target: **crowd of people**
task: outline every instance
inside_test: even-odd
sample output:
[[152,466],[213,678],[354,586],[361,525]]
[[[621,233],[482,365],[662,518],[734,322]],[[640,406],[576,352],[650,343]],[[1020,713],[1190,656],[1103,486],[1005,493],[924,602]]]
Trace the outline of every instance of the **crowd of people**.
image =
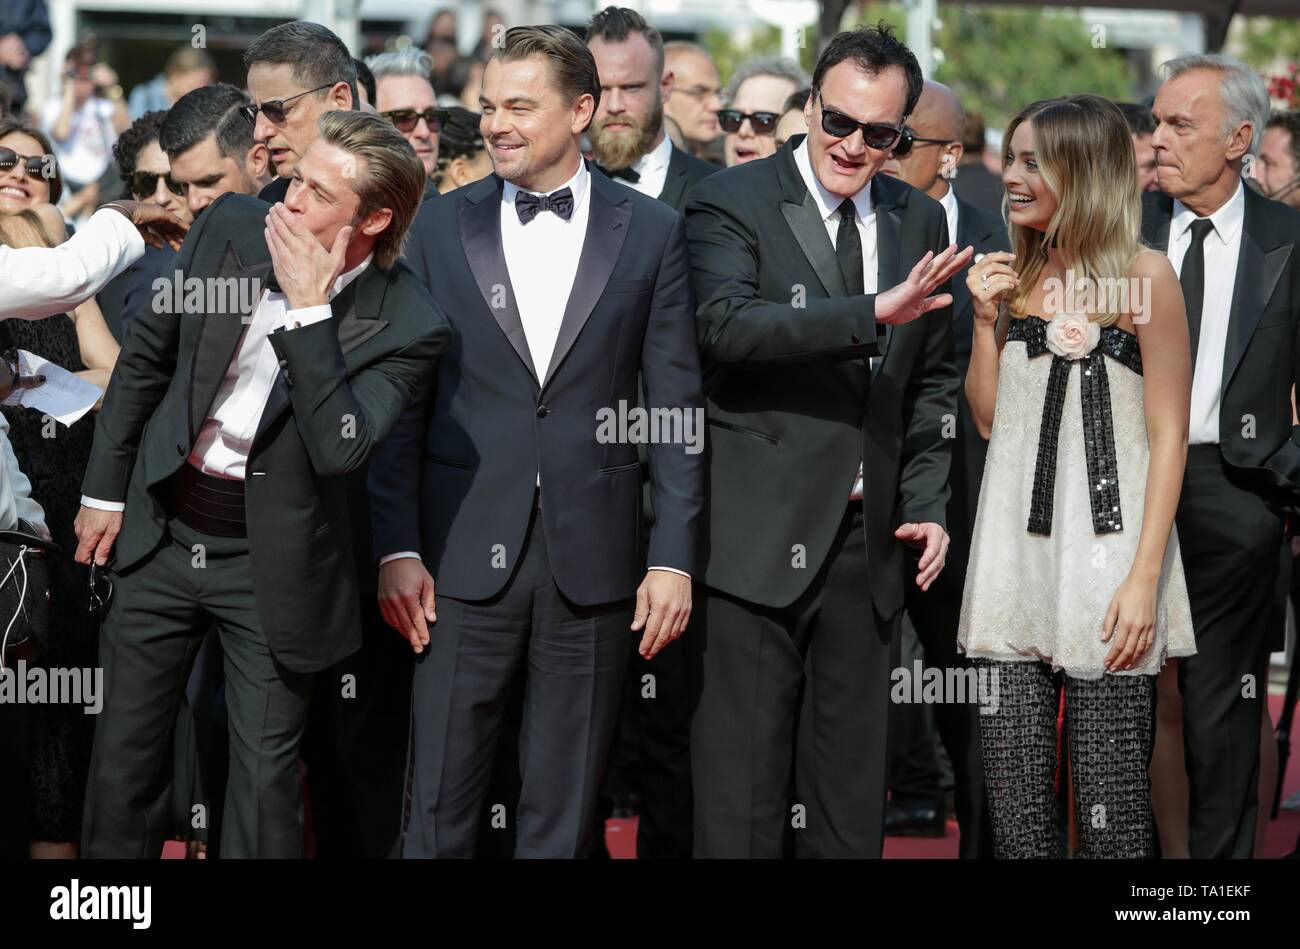
[[[34,653],[4,647],[3,664],[103,670],[102,707],[0,701],[0,854],[155,858],[172,839],[207,857],[601,856],[606,817],[637,812],[639,857],[880,857],[886,833],[943,833],[945,807],[931,726],[950,762],[961,857],[1250,857],[1260,852],[1279,767],[1266,703],[1269,652],[1281,648],[1300,500],[1300,443],[1293,397],[1300,361],[1300,114],[1272,113],[1260,76],[1227,54],[1187,55],[1166,63],[1155,96],[1139,105],[1077,92],[1022,105],[989,166],[983,123],[884,26],[834,35],[810,73],[786,58],[754,58],[724,79],[704,46],[664,39],[638,12],[609,6],[578,32],[487,18],[480,43],[462,57],[451,11],[434,16],[426,41],[358,58],[326,27],[300,20],[270,28],[246,48],[241,86],[222,81],[211,57],[186,46],[128,95],[88,44],[67,54],[60,94],[33,116],[19,106],[0,120],[0,393],[41,386],[15,353],[33,352],[105,390],[91,412],[62,428],[34,409],[5,404],[0,422],[0,538],[48,568],[49,615]],[[907,687],[909,649],[946,684],[924,703]],[[20,86],[24,63],[0,19],[0,53]]]

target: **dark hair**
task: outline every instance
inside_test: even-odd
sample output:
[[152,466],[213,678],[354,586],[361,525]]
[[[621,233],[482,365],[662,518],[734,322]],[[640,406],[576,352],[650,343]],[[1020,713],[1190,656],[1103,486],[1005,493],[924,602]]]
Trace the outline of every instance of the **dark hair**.
[[448,95],[459,99],[469,81],[471,70],[477,61],[472,57],[458,55],[452,61],[443,76],[433,76],[429,77],[437,95]]
[[814,69],[811,88],[814,95],[820,95],[821,86],[827,72],[833,67],[846,60],[850,61],[872,78],[888,68],[900,68],[905,75],[907,87],[907,100],[903,114],[904,118],[912,113],[923,89],[924,78],[916,57],[908,47],[895,37],[890,27],[882,21],[877,26],[845,31],[834,36],[819,58]]
[[1290,137],[1289,149],[1293,163],[1298,173],[1300,173],[1300,110],[1274,113],[1265,124],[1265,130],[1276,128],[1281,129],[1289,133]]
[[594,15],[589,23],[585,40],[588,45],[596,38],[613,43],[624,43],[632,33],[639,33],[644,37],[655,55],[659,72],[663,72],[665,55],[662,35],[637,12],[631,9],[609,6]]
[[571,103],[586,93],[593,97],[593,116],[601,94],[598,72],[593,56],[585,44],[570,30],[561,26],[550,24],[510,28],[505,32],[502,46],[493,51],[493,57],[505,62],[541,55],[551,62],[551,78]]
[[782,114],[794,110],[803,111],[811,95],[811,89],[806,88],[797,90],[788,97],[782,109]]
[[480,130],[481,114],[459,107],[452,107],[446,110],[447,116],[441,127],[437,160],[432,178],[436,187],[440,185],[442,177],[452,161],[460,157],[471,159],[486,148]]
[[985,121],[982,113],[975,111],[968,111],[966,115],[962,133],[963,155],[962,163],[967,163],[980,160],[979,156],[983,154],[987,146]]
[[351,109],[360,107],[357,91],[357,72],[348,48],[334,33],[320,24],[304,21],[293,21],[270,28],[249,45],[243,56],[243,63],[246,69],[258,63],[273,65],[291,64],[293,78],[309,89],[342,81],[348,84],[352,100]]
[[1119,102],[1115,103],[1120,110],[1127,122],[1131,135],[1140,138],[1154,133],[1156,126],[1156,122],[1149,108],[1135,103]]
[[0,139],[15,132],[29,136],[39,143],[51,174],[45,178],[49,186],[51,204],[57,204],[62,194],[63,189],[61,176],[50,140],[44,131],[28,122],[18,115],[4,115],[0,120]]
[[[249,99],[242,91],[227,83],[218,83],[193,90],[177,100],[166,114],[158,136],[160,146],[172,161],[211,135],[216,133],[218,149],[223,156],[230,158],[241,164],[253,144],[253,127],[237,113],[239,107],[249,103]],[[233,116],[241,121],[233,122],[224,121]]]
[[135,171],[137,161],[142,150],[151,142],[159,141],[161,128],[168,114],[166,110],[155,110],[144,114],[122,133],[113,146],[113,155],[117,162],[120,176],[126,182]]
[[368,101],[372,106],[376,100],[376,80],[370,68],[360,59],[354,57],[352,61],[356,70],[358,85],[366,91]]

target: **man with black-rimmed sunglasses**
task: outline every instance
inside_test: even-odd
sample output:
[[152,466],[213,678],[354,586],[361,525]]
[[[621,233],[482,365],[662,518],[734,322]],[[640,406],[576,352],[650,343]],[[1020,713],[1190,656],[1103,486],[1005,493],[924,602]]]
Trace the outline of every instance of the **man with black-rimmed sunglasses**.
[[247,73],[247,89],[253,101],[242,113],[253,124],[255,141],[266,146],[277,177],[258,194],[261,199],[273,203],[284,201],[295,164],[318,137],[318,119],[328,111],[357,109],[358,101],[356,69],[346,45],[326,27],[311,22],[297,21],[270,28],[248,47],[243,58]]
[[[409,46],[401,50],[382,53],[369,58],[367,64],[374,74],[376,82],[376,108],[382,116],[390,121],[412,146],[426,169],[426,176],[431,176],[437,164],[440,132],[447,115],[445,110],[437,108],[437,97],[429,77],[433,68],[433,60],[429,53],[415,46]],[[425,190],[425,200],[438,193],[431,180]]]
[[923,78],[915,56],[885,28],[839,33],[818,60],[806,109],[810,134],[792,137],[776,154],[715,173],[697,184],[686,215],[709,423],[708,536],[702,543],[702,623],[685,641],[693,656],[692,759],[696,856],[782,857],[794,815],[793,847],[798,856],[881,856],[891,672],[896,665],[899,617],[907,584],[926,590],[942,569],[948,540],[944,527],[950,452],[944,424],[956,411],[959,380],[954,363],[948,280],[973,254],[950,246],[943,207],[903,183],[879,174],[921,92]]

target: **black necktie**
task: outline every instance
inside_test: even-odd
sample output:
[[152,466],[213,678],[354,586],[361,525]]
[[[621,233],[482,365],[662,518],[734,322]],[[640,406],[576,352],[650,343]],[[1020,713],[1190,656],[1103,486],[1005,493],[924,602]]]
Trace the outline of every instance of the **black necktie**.
[[567,222],[571,217],[574,201],[571,189],[566,187],[549,195],[539,195],[528,192],[520,191],[515,197],[515,207],[522,225],[527,225],[542,211],[551,211]]
[[618,169],[611,169],[598,165],[599,170],[611,178],[621,178],[633,184],[639,183],[641,175],[631,167],[627,167]]
[[1203,304],[1205,276],[1204,243],[1206,237],[1214,228],[1212,221],[1206,218],[1194,220],[1191,226],[1191,242],[1183,258],[1180,277],[1187,312],[1192,364],[1194,368],[1196,362]]
[[840,218],[837,232],[836,251],[839,267],[849,295],[860,295],[864,293],[863,263],[863,253],[861,239],[856,223],[855,205],[851,199],[845,199],[839,207]]

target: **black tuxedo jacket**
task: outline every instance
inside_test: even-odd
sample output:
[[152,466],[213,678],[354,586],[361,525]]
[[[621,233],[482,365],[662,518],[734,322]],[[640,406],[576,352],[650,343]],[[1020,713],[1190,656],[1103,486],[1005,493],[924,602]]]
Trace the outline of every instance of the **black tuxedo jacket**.
[[[954,363],[951,307],[938,310],[886,334],[873,317],[874,296],[847,296],[830,238],[792,156],[804,136],[794,136],[777,154],[714,174],[696,185],[687,218],[709,421],[709,505],[703,581],[712,588],[762,606],[785,607],[801,596],[823,564],[845,511],[858,462],[864,462],[866,539],[873,604],[882,618],[889,618],[903,605],[904,545],[892,536],[898,524],[911,521],[945,523],[951,442],[943,436],[944,422],[956,413],[959,381]],[[948,246],[946,218],[941,205],[900,181],[878,174],[871,183],[877,225],[878,287],[882,291],[899,283],[926,252]],[[887,352],[874,375],[867,369],[867,358]]]
[[[640,371],[649,408],[698,410],[703,404],[682,217],[655,200],[593,172],[588,225],[578,270],[545,379],[537,378],[503,253],[500,222],[503,181],[494,175],[425,203],[414,226],[406,257],[455,327],[455,342],[436,367],[435,387],[424,401],[407,412],[371,465],[370,479],[376,555],[418,550],[443,595],[466,600],[490,599],[505,586],[521,550],[540,471],[541,520],[552,573],[563,595],[583,606],[612,602],[633,596],[643,574],[637,445],[626,440],[601,443],[598,412],[636,406]],[[693,572],[703,488],[703,454],[688,454],[682,444],[650,444],[651,493],[657,517],[649,538],[649,564]]]
[[[1243,226],[1223,364],[1220,413],[1220,449],[1226,462],[1245,472],[1253,485],[1278,512],[1300,513],[1300,429],[1292,424],[1291,390],[1300,380],[1300,212],[1263,197],[1245,185]],[[1151,246],[1167,253],[1174,199],[1160,192],[1143,194],[1143,239]]]
[[[446,347],[451,332],[420,284],[402,264],[387,271],[372,264],[332,301],[333,319],[269,336],[282,368],[261,417],[247,465],[246,513],[256,606],[271,650],[292,671],[315,672],[345,657],[360,644],[357,586],[346,497],[346,475],[360,466],[385,437],[401,411],[427,383],[436,355]],[[125,501],[124,527],[117,541],[116,570],[125,572],[143,561],[163,540],[166,514],[158,489],[187,461],[244,329],[238,294],[231,294],[207,312],[175,314],[147,306],[135,312],[97,421],[92,455],[83,481],[83,494],[105,501]],[[228,193],[207,209],[190,230],[172,269],[211,285],[234,278],[264,280],[272,268],[263,233],[267,204],[247,196]]]
[[670,206],[679,212],[683,212],[691,194],[692,187],[699,181],[719,171],[717,166],[697,158],[673,145],[664,186],[657,199]]
[[[949,579],[959,580],[964,577],[964,570],[983,473],[988,443],[980,434],[973,420],[963,387],[959,387],[956,436],[953,442],[952,470],[950,479],[952,494],[948,509],[948,528],[952,538],[952,546],[945,571]],[[958,197],[957,247],[973,246],[977,254],[1010,250],[1008,229],[1000,217],[981,210]],[[974,320],[973,301],[966,283],[967,267],[952,277],[954,351],[959,378],[964,381],[969,366],[973,340]],[[960,598],[961,588],[958,582],[956,592]]]

